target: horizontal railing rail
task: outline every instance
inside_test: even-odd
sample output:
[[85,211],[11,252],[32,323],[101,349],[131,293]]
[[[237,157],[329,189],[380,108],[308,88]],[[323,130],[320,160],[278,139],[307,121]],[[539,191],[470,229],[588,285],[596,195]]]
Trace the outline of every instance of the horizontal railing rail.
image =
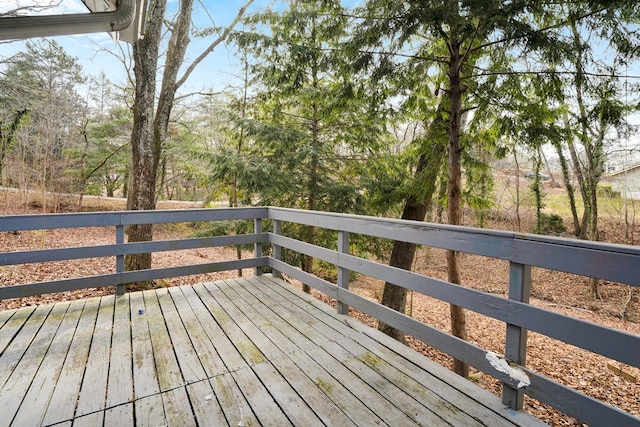
[[[514,409],[521,409],[526,394],[586,423],[596,425],[640,425],[640,418],[563,385],[527,367],[527,332],[533,331],[635,367],[640,367],[640,337],[530,305],[531,267],[538,267],[603,279],[640,287],[640,248],[577,240],[399,220],[278,208],[229,208],[164,211],[145,211],[14,216],[0,218],[0,231],[11,231],[82,227],[115,227],[115,243],[77,248],[46,249],[0,253],[0,265],[7,265],[103,257],[115,257],[115,272],[102,275],[0,287],[0,299],[94,287],[116,285],[120,293],[124,291],[123,284],[171,277],[253,267],[259,275],[264,267],[271,267],[275,276],[286,274],[338,300],[338,313],[345,314],[352,307],[412,336],[504,382],[503,402]],[[508,261],[509,277],[508,297],[493,295],[351,255],[349,251],[350,236],[354,234],[408,242]],[[361,296],[349,290],[349,272],[354,272],[397,285],[496,319],[506,324],[506,340],[503,357]],[[124,227],[128,225],[237,220],[254,220],[254,231],[245,235],[204,237],[161,241],[128,243],[124,241]],[[254,258],[136,271],[124,271],[124,256],[136,253],[157,252],[243,244],[254,244]],[[303,242],[281,234],[285,223],[308,225],[337,232],[337,251]],[[305,255],[335,265],[338,271],[336,283],[329,282],[282,261],[282,249]],[[262,232],[263,220],[269,220],[272,226],[269,232]],[[262,254],[265,244],[270,244],[270,254]]]
[[[506,344],[503,358],[475,345],[349,291],[348,284],[334,284],[284,263],[276,255],[269,260],[275,274],[282,272],[336,299],[341,313],[350,306],[426,343],[502,381],[504,385],[503,402],[514,409],[521,409],[526,394],[590,425],[640,425],[640,418],[550,379],[526,367],[527,331],[533,331],[621,362],[640,368],[640,337],[529,305],[532,266],[598,278],[640,287],[640,248],[570,239],[399,220],[277,208],[269,208],[269,218],[275,222],[274,229],[282,230],[283,224],[288,222],[333,230],[339,233],[357,234],[412,243],[509,261],[509,299],[353,256],[338,243],[338,251],[298,241],[274,232],[269,237],[269,242],[281,251],[287,249],[336,265],[343,278],[352,271],[406,288],[502,321],[506,326]],[[495,368],[502,361],[508,362],[506,367]]]
[[253,244],[258,247],[267,240],[267,233],[255,232],[250,234],[153,241],[149,242],[124,242],[124,228],[129,225],[146,224],[194,223],[235,220],[249,220],[260,221],[268,216],[268,208],[198,209],[154,211],[130,211],[8,216],[0,217],[0,231],[15,232],[40,230],[96,227],[114,227],[114,244],[7,252],[0,253],[0,266],[95,258],[115,258],[113,273],[0,287],[0,299],[18,298],[43,294],[117,285],[117,294],[124,293],[126,284],[199,274],[248,268],[260,269],[268,264],[268,258],[259,256],[240,260],[230,260],[189,265],[132,271],[124,271],[124,256],[139,253],[152,253],[211,247]]

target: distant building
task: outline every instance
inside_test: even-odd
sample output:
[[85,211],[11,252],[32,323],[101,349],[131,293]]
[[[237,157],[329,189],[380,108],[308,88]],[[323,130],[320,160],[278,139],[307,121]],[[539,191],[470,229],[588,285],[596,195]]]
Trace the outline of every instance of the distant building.
[[636,200],[640,200],[640,163],[639,163],[627,168],[613,173],[609,173],[608,178],[610,180],[612,187],[612,191],[617,192],[623,197],[624,197],[625,192],[628,198]]
[[636,146],[631,149],[618,150],[607,154],[605,162],[605,172],[611,174],[622,171],[629,168],[629,165],[635,165],[640,164],[640,154],[639,147]]

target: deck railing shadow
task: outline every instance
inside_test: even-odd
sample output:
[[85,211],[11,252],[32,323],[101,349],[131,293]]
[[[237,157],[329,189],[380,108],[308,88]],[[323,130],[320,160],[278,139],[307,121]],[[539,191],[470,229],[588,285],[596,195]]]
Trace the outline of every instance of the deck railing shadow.
[[[536,266],[640,287],[640,248],[534,235],[379,218],[268,207],[118,212],[7,216],[0,219],[0,232],[85,227],[110,227],[114,229],[114,244],[66,248],[6,252],[0,253],[0,266],[77,259],[109,257],[114,258],[114,273],[85,277],[0,287],[0,299],[14,298],[95,287],[115,286],[117,294],[123,294],[128,283],[253,267],[258,275],[268,266],[276,277],[284,273],[338,300],[338,313],[345,314],[352,307],[410,335],[504,382],[502,402],[512,409],[522,409],[525,394],[589,425],[640,425],[640,418],[559,383],[527,367],[527,331],[533,331],[635,367],[640,367],[640,337],[546,310],[529,304],[531,289],[531,268]],[[474,290],[351,255],[349,251],[349,239],[354,234],[397,240],[509,261],[509,289],[507,298]],[[401,286],[504,322],[506,330],[505,355],[499,355],[367,299],[349,290],[349,275],[351,271]],[[133,224],[158,224],[221,221],[227,220],[254,220],[254,231],[248,234],[134,243],[125,242],[125,226]],[[172,251],[206,247],[241,245],[254,244],[254,258],[135,271],[124,271],[124,256],[135,253]],[[282,261],[283,248],[336,265],[338,271],[336,284],[316,277]],[[337,232],[337,250],[320,247],[285,236],[282,232],[284,223],[308,225]],[[269,232],[263,231],[263,222],[269,225]],[[262,253],[269,243],[269,253]]]

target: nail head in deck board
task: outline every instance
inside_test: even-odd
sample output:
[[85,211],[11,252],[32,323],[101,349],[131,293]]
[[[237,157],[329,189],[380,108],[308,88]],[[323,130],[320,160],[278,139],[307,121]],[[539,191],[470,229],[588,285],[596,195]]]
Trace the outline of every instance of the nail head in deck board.
[[[145,310],[145,304],[142,292],[135,292],[130,294],[131,323],[133,366],[133,370],[134,390],[136,399],[138,399],[156,394],[160,392],[156,371],[149,329],[148,321]],[[141,314],[138,313],[142,310]]]
[[134,396],[132,370],[131,318],[130,320],[131,310],[129,302],[129,294],[115,297],[115,303],[113,325],[113,333],[111,345],[111,354],[109,368],[107,391],[107,407],[115,407],[124,403],[132,401]]
[[30,386],[35,375],[51,344],[52,340],[62,321],[69,305],[68,302],[54,305],[48,313],[48,315],[27,349],[11,374],[0,390],[0,413],[11,415],[0,419],[0,425],[2,426],[10,424]]
[[41,425],[50,400],[59,377],[75,331],[84,305],[86,300],[76,300],[70,304],[61,323],[54,336],[45,357],[37,371],[14,419],[13,424],[18,426]]
[[106,395],[108,380],[111,343],[113,324],[114,302],[114,295],[101,297],[100,305],[91,343],[91,346],[76,411],[76,417],[106,409]]
[[86,300],[79,322],[61,372],[52,395],[43,422],[45,426],[73,418],[78,396],[81,386],[94,329],[101,298],[97,297]]

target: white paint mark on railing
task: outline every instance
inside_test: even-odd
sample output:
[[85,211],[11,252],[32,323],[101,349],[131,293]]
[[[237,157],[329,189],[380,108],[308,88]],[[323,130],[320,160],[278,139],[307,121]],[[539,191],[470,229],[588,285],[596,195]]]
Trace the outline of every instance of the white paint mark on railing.
[[500,372],[507,374],[511,379],[518,381],[517,388],[522,388],[530,385],[530,380],[525,372],[517,368],[510,366],[507,361],[503,358],[499,357],[496,353],[492,352],[487,352],[486,358],[493,368]]

